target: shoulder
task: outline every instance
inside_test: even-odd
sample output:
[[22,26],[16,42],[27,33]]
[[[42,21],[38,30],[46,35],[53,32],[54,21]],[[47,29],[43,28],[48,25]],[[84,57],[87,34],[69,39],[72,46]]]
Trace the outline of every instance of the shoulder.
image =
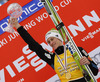
[[47,51],[46,49],[44,54],[48,59],[52,59],[55,55],[55,53]]

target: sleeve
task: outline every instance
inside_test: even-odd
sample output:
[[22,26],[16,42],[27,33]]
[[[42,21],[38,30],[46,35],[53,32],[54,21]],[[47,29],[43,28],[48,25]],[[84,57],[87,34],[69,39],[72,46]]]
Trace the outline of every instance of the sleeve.
[[36,53],[41,59],[45,61],[50,65],[53,63],[53,54],[50,53],[42,48],[42,46],[32,38],[30,34],[22,27],[24,26],[22,26],[17,29],[17,30],[20,35],[24,41],[28,44],[30,50],[35,51],[33,52],[37,52]]
[[89,56],[87,52],[81,47],[78,47],[83,56],[86,56],[90,62],[89,66],[91,70],[95,76],[98,74],[98,68],[96,64],[94,62]]

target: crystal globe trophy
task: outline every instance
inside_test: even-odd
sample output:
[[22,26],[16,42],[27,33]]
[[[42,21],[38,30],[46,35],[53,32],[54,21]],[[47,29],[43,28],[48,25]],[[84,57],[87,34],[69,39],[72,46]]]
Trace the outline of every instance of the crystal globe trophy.
[[[17,3],[13,3],[9,5],[7,9],[7,13],[9,14],[10,18],[17,18],[21,16],[22,12],[22,7]],[[10,22],[7,27],[4,28],[4,31],[12,33],[16,32],[15,31],[12,26]]]

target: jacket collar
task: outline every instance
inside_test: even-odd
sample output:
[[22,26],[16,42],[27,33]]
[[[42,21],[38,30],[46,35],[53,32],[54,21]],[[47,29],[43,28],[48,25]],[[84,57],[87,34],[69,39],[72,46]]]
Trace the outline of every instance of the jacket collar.
[[60,46],[54,51],[59,55],[61,54],[64,53],[64,46]]

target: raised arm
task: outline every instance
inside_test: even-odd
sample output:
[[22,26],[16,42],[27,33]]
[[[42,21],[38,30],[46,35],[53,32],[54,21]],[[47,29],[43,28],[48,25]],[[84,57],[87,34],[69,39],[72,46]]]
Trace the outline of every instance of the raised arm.
[[[38,56],[45,61],[50,65],[54,62],[52,61],[53,59],[53,55],[48,52],[49,51],[44,50],[40,44],[34,40],[31,36],[23,27],[24,26],[21,26],[18,22],[16,18],[11,18],[9,21],[13,27],[15,27],[22,38],[28,45],[30,50],[31,50],[37,53]],[[48,55],[49,55],[49,56],[48,57]]]

